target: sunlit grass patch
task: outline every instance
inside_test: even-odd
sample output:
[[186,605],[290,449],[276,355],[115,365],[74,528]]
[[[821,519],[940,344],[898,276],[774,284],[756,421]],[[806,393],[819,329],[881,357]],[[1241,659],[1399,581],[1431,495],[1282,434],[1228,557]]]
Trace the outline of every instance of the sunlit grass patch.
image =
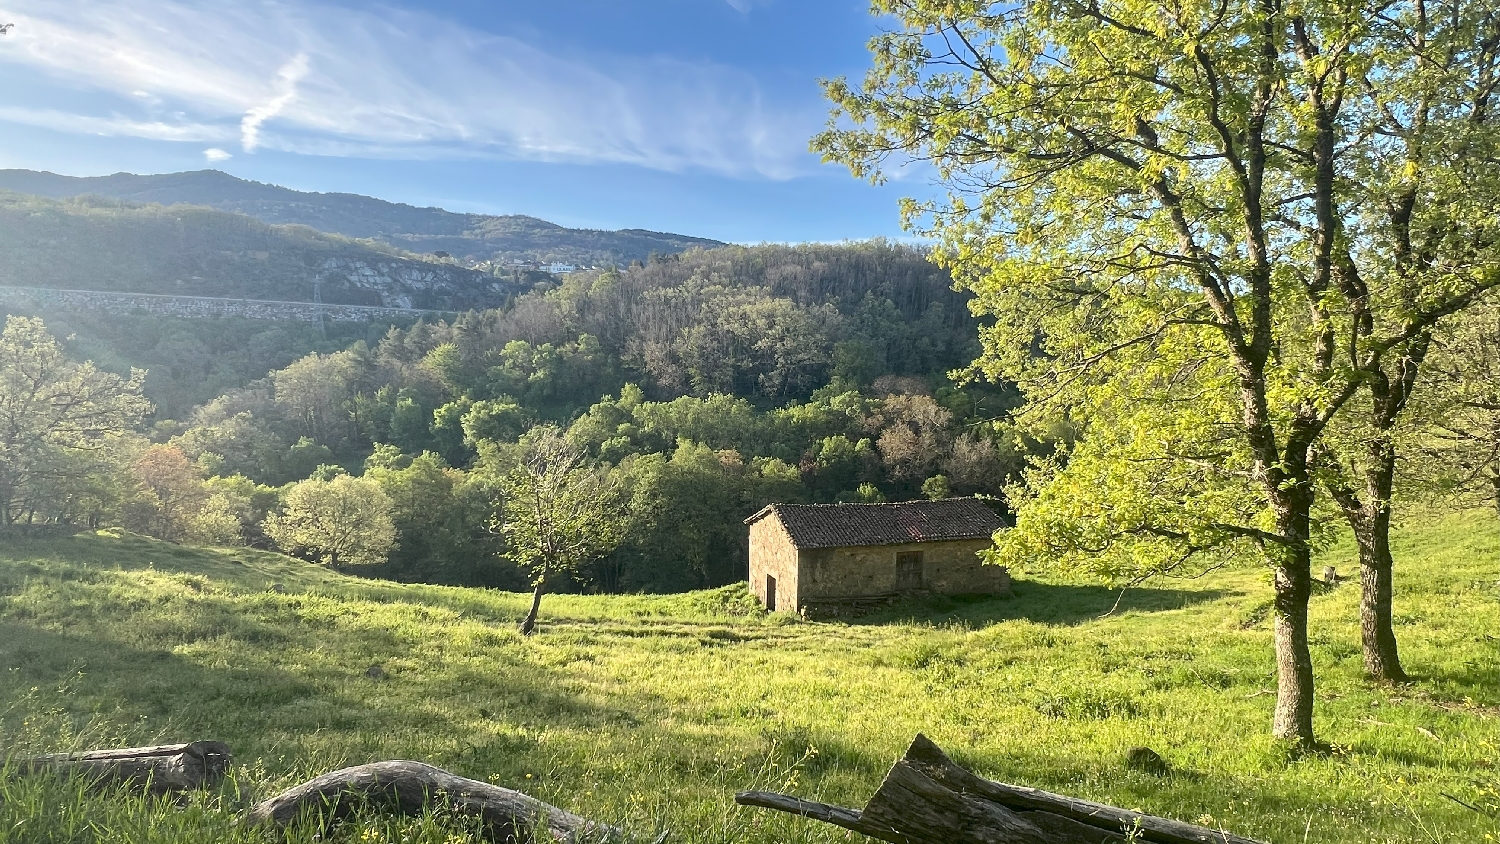
[[[390,584],[348,577],[275,554],[242,549],[189,549],[109,533],[0,542],[0,747],[19,753],[202,739],[227,740],[238,756],[232,790],[197,796],[182,810],[122,795],[86,795],[65,781],[0,779],[0,841],[259,841],[234,822],[245,803],[335,767],[408,757],[523,791],[646,838],[671,827],[674,841],[843,841],[840,831],[731,804],[736,789],[773,788],[845,805],[860,806],[918,730],[985,775],[1211,824],[1270,841],[1371,842],[1484,841],[1497,822],[1458,803],[1493,807],[1500,724],[1500,530],[1488,511],[1425,519],[1398,534],[1398,633],[1413,683],[1395,687],[1368,685],[1360,675],[1357,584],[1327,590],[1312,603],[1318,729],[1333,751],[1296,759],[1268,736],[1274,678],[1262,575],[1248,570],[1119,593],[1091,584],[1021,580],[1013,599],[918,601],[846,623],[812,623],[760,612],[741,586],[673,596],[548,596],[540,635],[526,640],[514,633],[529,596],[482,590]],[[473,831],[438,812],[430,818],[346,824],[322,840],[445,841]],[[1171,763],[1167,777],[1125,768],[1125,751],[1149,745]],[[1325,556],[1350,574],[1353,550],[1345,544]]]

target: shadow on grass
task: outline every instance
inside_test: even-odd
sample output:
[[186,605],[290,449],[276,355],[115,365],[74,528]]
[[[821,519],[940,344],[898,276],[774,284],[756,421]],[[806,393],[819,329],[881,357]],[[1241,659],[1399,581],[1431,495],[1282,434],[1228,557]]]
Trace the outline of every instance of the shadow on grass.
[[[159,647],[127,641],[126,627],[60,632],[15,616],[0,621],[0,659],[5,687],[0,693],[0,732],[12,740],[32,721],[25,751],[72,749],[44,745],[57,737],[106,730],[108,740],[137,744],[212,739],[226,741],[242,761],[273,757],[292,763],[292,772],[313,774],[346,764],[409,756],[479,774],[523,761],[536,744],[527,725],[602,728],[637,719],[628,700],[606,707],[582,699],[551,670],[499,652],[487,658],[485,670],[461,665],[437,673],[393,668],[380,678],[366,675],[371,659],[403,661],[407,649],[393,644],[378,630],[314,630],[270,622],[247,609],[227,624],[219,611],[205,606],[202,637],[163,637]],[[499,728],[474,734],[474,725],[488,722]],[[194,649],[192,655],[173,651],[174,644]],[[223,650],[197,653],[205,647]]]
[[1122,597],[1120,590],[1101,586],[1044,584],[1032,581],[1017,580],[1013,584],[1013,595],[1006,597],[984,596],[933,596],[909,600],[855,619],[851,623],[865,625],[896,622],[968,625],[978,627],[1017,619],[1056,625],[1074,625],[1094,620],[1111,613],[1117,615],[1129,612],[1157,612],[1180,609],[1221,599],[1232,593],[1222,590],[1197,590],[1154,588],[1128,589]]

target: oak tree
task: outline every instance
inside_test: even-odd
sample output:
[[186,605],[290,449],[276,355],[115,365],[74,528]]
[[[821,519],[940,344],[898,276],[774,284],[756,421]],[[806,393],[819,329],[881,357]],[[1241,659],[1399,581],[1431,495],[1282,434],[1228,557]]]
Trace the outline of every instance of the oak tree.
[[1021,416],[1047,424],[1064,417],[1082,430],[1073,450],[1034,465],[1017,500],[1018,523],[1001,545],[1018,554],[1043,552],[1098,572],[1139,576],[1174,569],[1199,556],[1256,558],[1271,569],[1278,689],[1272,731],[1301,745],[1313,743],[1313,677],[1307,626],[1311,555],[1320,526],[1314,505],[1328,428],[1438,325],[1500,283],[1487,247],[1459,218],[1494,219],[1490,188],[1497,179],[1492,107],[1497,21],[1488,4],[1469,0],[1354,3],[1256,0],[1240,5],[1166,0],[1023,0],[1013,3],[876,0],[874,7],[894,24],[870,43],[875,61],[862,85],[828,82],[835,120],[813,146],[859,175],[879,179],[892,159],[924,162],[946,190],[943,199],[904,203],[907,224],[937,241],[935,254],[992,320],[983,330],[979,372],[1018,383],[1028,399]]

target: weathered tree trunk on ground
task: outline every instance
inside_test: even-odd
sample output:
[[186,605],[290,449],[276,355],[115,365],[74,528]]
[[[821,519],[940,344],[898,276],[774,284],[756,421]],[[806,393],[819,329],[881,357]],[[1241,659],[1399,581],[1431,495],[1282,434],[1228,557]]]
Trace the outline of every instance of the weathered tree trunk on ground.
[[132,784],[143,785],[148,793],[161,794],[214,786],[220,782],[232,759],[228,745],[214,741],[199,741],[186,744],[90,751],[70,754],[53,754],[14,759],[14,769],[24,773],[78,774],[100,785]]
[[320,815],[325,822],[335,822],[363,805],[403,815],[418,815],[434,803],[442,803],[458,813],[483,818],[489,840],[500,842],[567,842],[574,844],[620,840],[622,836],[620,829],[583,818],[516,791],[459,776],[427,764],[410,761],[386,761],[333,771],[297,786],[250,809],[248,822],[286,827],[305,814]]
[[1114,844],[1131,840],[1161,844],[1260,844],[1252,840],[1216,830],[1033,789],[985,780],[955,764],[934,744],[920,733],[890,772],[862,812],[765,792],[743,792],[736,795],[736,803],[788,812],[832,824],[895,844]]

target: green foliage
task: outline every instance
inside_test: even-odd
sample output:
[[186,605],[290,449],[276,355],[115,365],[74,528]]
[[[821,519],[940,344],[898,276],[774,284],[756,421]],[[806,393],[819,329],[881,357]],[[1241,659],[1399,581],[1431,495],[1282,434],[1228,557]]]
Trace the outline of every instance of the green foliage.
[[619,544],[621,524],[616,489],[607,475],[588,463],[586,454],[566,438],[561,430],[551,426],[539,426],[526,433],[517,446],[514,464],[498,474],[498,487],[503,496],[497,525],[507,542],[506,555],[527,573],[539,593],[549,586],[549,579],[578,576],[585,565],[612,551]]
[[[998,493],[1020,458],[1004,463],[979,414],[983,388],[947,387],[940,400],[926,395],[945,369],[964,363],[973,350],[973,327],[947,277],[916,249],[870,242],[841,246],[734,248],[665,259],[621,271],[576,274],[552,292],[524,296],[505,309],[342,336],[342,346],[309,344],[297,326],[268,327],[258,334],[231,320],[225,334],[260,350],[229,369],[273,359],[276,367],[173,420],[158,420],[152,438],[180,450],[202,476],[240,476],[249,484],[282,485],[339,471],[386,471],[392,497],[417,456],[432,451],[448,464],[454,497],[439,496],[443,517],[398,519],[400,536],[387,562],[366,567],[370,575],[437,582],[514,585],[522,575],[513,562],[495,562],[505,545],[486,525],[496,466],[512,465],[516,441],[527,428],[553,419],[620,484],[640,484],[627,518],[631,540],[587,569],[584,585],[561,580],[554,588],[679,590],[734,582],[744,575],[743,518],[768,501],[833,501],[871,483],[881,497],[916,498],[922,482],[940,470],[964,492]],[[223,352],[212,321],[145,321],[139,325],[181,339],[163,359],[168,384],[207,377],[198,359]],[[227,511],[238,513],[243,542],[269,543],[254,515],[269,509],[230,495],[206,509],[190,540],[204,542],[230,539]],[[879,360],[853,379],[828,376],[826,352],[839,342],[865,343],[874,355],[879,340]],[[645,511],[685,501],[704,523],[680,532]],[[684,490],[709,479],[697,470],[704,447],[716,455],[719,488],[697,500]],[[91,346],[119,357],[120,337]],[[104,519],[118,518],[119,501],[100,507]],[[707,389],[715,378],[737,394]],[[633,455],[661,457],[628,467]],[[185,537],[194,515],[172,533]],[[124,332],[108,322],[90,327]],[[177,395],[198,389],[185,381]]]
[[266,517],[264,528],[266,534],[285,552],[332,566],[377,564],[385,561],[396,539],[392,501],[376,481],[339,474],[330,479],[312,478],[295,484],[283,494],[281,511]]
[[414,458],[402,456],[393,446],[380,446],[367,462],[364,477],[377,483],[391,501],[391,514],[398,539],[387,564],[369,569],[372,575],[404,580],[471,585],[521,586],[523,581],[496,567],[496,557],[504,548],[491,530],[495,514],[493,501],[499,498],[491,479],[481,473],[465,473],[451,468],[439,456],[428,452]]
[[[1128,591],[1112,614],[1118,592],[1078,582],[1020,578],[1010,600],[911,602],[853,624],[813,624],[760,612],[742,586],[678,595],[550,596],[551,633],[525,642],[513,630],[529,606],[526,594],[372,582],[254,549],[189,550],[137,537],[90,533],[52,540],[7,537],[0,545],[0,741],[15,754],[141,745],[212,734],[232,745],[236,764],[226,793],[195,796],[184,805],[90,792],[47,778],[0,777],[0,825],[11,841],[104,844],[264,840],[237,822],[243,804],[334,768],[374,759],[413,758],[532,794],[574,812],[621,824],[644,841],[666,827],[674,841],[819,844],[847,840],[831,826],[732,805],[734,791],[763,787],[848,806],[861,806],[915,733],[921,730],[985,776],[1201,823],[1262,840],[1327,844],[1483,842],[1496,822],[1447,798],[1485,807],[1500,739],[1500,663],[1490,637],[1500,624],[1494,560],[1500,549],[1495,519],[1479,512],[1426,515],[1397,532],[1405,653],[1418,680],[1396,688],[1366,683],[1359,664],[1358,590],[1345,586],[1316,595],[1311,607],[1330,751],[1295,759],[1257,729],[1269,712],[1269,589],[1257,572],[1233,571],[1215,583],[1188,580]],[[320,840],[376,844],[465,831],[433,818],[396,829],[363,816]],[[1136,745],[1157,749],[1176,773],[1157,778],[1126,769],[1125,752]],[[1345,568],[1356,558],[1352,543],[1342,540],[1317,561]],[[289,842],[312,842],[311,827],[293,831]],[[373,662],[387,672],[379,682],[363,676]]]
[[135,371],[126,379],[71,360],[39,319],[10,316],[0,334],[0,415],[5,421],[0,427],[0,525],[9,525],[19,520],[48,522],[97,517],[119,493],[111,477],[117,475],[121,440],[137,426],[150,405],[140,395],[144,373]]
[[1466,0],[1431,4],[1193,7],[1143,0],[1090,4],[1030,2],[995,7],[921,0],[874,4],[893,24],[870,44],[875,60],[862,85],[826,83],[835,115],[813,146],[861,176],[878,179],[889,156],[930,161],[948,192],[940,201],[905,204],[907,224],[940,241],[935,254],[990,317],[975,371],[1018,384],[1028,399],[1023,416],[1049,424],[1062,417],[1082,425],[1082,440],[1066,458],[1038,461],[1011,499],[1020,512],[1005,556],[1045,556],[1107,574],[1142,576],[1175,569],[1196,553],[1254,556],[1274,569],[1281,660],[1275,732],[1309,745],[1312,738],[1312,669],[1305,642],[1310,556],[1323,513],[1314,507],[1319,470],[1327,454],[1343,452],[1357,394],[1368,392],[1375,416],[1390,416],[1393,381],[1413,379],[1437,324],[1500,285],[1495,203],[1500,194],[1500,119],[1488,105],[1498,24],[1490,4]]

